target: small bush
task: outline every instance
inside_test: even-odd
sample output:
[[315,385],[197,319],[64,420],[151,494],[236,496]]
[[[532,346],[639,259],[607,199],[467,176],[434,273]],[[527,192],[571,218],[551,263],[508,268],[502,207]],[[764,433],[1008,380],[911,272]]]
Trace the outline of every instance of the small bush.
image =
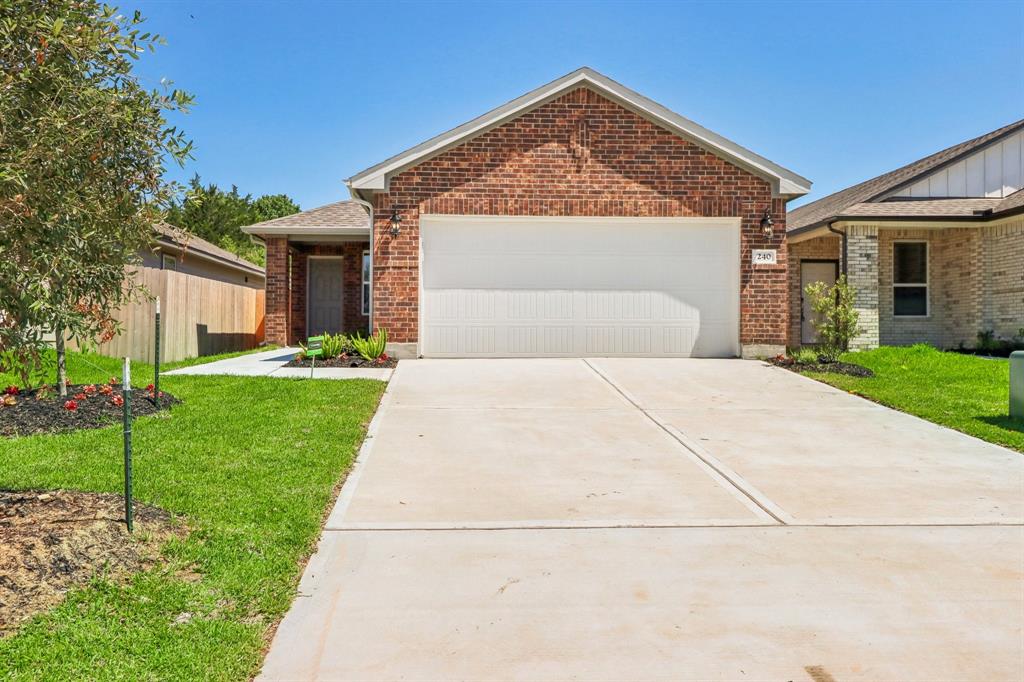
[[820,317],[813,322],[822,342],[817,351],[823,359],[829,362],[837,361],[841,353],[848,349],[850,340],[859,332],[859,313],[853,308],[854,290],[848,283],[845,275],[841,275],[831,287],[823,282],[816,282],[808,285],[805,290],[813,309]]
[[376,333],[364,339],[360,336],[355,336],[350,339],[355,349],[362,357],[368,361],[374,361],[384,355],[387,342],[387,334],[386,330],[379,327]]
[[801,347],[790,352],[790,355],[797,364],[819,364],[819,354],[816,348],[809,347]]

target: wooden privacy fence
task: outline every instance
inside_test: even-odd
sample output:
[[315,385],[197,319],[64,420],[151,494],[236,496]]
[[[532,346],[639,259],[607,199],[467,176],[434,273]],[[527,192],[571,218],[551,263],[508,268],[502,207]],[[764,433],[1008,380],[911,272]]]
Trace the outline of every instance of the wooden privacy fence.
[[[175,271],[140,267],[135,278],[154,296],[159,296],[161,301],[161,362],[170,362],[192,357],[253,348],[263,341],[264,329],[265,291]],[[155,300],[144,300],[122,308],[115,316],[124,329],[121,334],[97,349],[101,354],[114,357],[128,356],[135,360],[150,363],[154,361],[154,326]]]

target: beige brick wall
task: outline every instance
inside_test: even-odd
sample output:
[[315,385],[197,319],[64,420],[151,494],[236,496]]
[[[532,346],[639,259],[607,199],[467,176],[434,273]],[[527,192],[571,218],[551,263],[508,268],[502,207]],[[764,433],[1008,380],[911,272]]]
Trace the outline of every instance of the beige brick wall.
[[[973,345],[981,322],[982,251],[981,228],[917,229],[884,229],[879,231],[879,342],[884,345],[907,345],[924,342],[942,348]],[[894,317],[893,312],[893,244],[901,240],[928,242],[929,294],[929,314],[925,317]]]
[[847,228],[848,281],[854,289],[854,307],[858,311],[860,332],[850,342],[851,350],[860,350],[878,347],[880,337],[879,306],[879,228],[875,226],[855,225]]
[[1010,338],[1018,334],[1024,323],[1024,215],[1008,225],[984,227],[982,234],[982,255],[985,276],[982,285],[983,296],[981,328],[993,330],[999,337]]
[[802,303],[801,280],[801,261],[807,259],[814,260],[841,259],[841,239],[837,236],[827,236],[789,244],[789,332],[788,345],[795,348],[801,344],[801,309]]
[[[855,307],[860,313],[861,332],[851,343],[852,349],[865,349],[883,345],[907,345],[925,342],[940,348],[973,347],[980,330],[993,330],[997,337],[1012,338],[1024,327],[1024,217],[1005,225],[930,229],[900,229],[889,224],[848,226],[849,281],[855,289]],[[893,244],[900,240],[925,241],[929,246],[929,314],[925,317],[894,317],[893,312]],[[836,257],[842,247],[837,239],[820,238],[790,245],[790,345],[798,345],[800,336],[799,259]]]

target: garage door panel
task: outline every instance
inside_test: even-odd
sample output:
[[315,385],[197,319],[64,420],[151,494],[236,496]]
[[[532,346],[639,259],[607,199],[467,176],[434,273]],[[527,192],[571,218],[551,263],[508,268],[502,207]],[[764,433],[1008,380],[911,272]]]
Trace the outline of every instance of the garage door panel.
[[433,356],[631,355],[728,356],[738,353],[739,223],[703,224],[691,221],[592,219],[588,222],[518,219],[482,220],[428,216],[421,219],[423,355]]

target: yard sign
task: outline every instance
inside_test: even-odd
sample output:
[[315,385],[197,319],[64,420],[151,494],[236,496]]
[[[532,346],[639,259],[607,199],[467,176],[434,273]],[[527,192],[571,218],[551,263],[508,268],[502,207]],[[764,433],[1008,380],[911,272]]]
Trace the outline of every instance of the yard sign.
[[324,336],[317,336],[315,337],[308,337],[305,356],[311,358],[311,369],[310,378],[313,379],[313,371],[315,367],[315,361],[316,357],[324,355],[322,347]]

